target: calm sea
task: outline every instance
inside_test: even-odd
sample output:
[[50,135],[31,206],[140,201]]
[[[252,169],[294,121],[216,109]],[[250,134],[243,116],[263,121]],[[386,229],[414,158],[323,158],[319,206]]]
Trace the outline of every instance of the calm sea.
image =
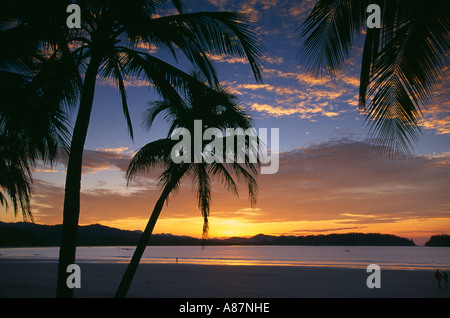
[[[216,265],[265,265],[288,266],[319,266],[365,268],[370,264],[376,264],[385,269],[409,269],[413,270],[426,269],[435,269],[450,270],[450,247],[426,247],[420,246],[412,247],[336,246],[207,246],[203,248],[199,246],[148,246],[140,263],[175,263],[178,257],[178,263]],[[123,263],[129,262],[135,247],[77,247],[77,263],[88,262],[100,262]],[[55,247],[45,248],[0,248],[0,261],[8,261],[13,260],[47,262],[57,262],[59,248]]]

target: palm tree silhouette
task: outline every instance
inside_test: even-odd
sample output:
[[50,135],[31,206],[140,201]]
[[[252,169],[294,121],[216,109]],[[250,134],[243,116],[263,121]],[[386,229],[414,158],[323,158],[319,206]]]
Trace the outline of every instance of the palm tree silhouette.
[[[122,108],[130,135],[133,139],[133,131],[126,97],[125,80],[130,76],[140,76],[153,85],[158,93],[165,97],[171,95],[174,88],[183,89],[186,79],[186,74],[160,59],[139,49],[140,44],[154,45],[176,58],[182,55],[214,85],[219,84],[216,73],[208,54],[229,55],[247,58],[256,80],[260,81],[260,61],[262,50],[252,29],[251,21],[241,14],[229,12],[208,12],[184,13],[180,0],[131,0],[124,3],[119,0],[67,0],[55,1],[46,0],[24,4],[17,2],[7,3],[0,14],[1,28],[7,28],[8,32],[2,33],[3,39],[15,39],[16,48],[8,48],[5,53],[13,61],[14,52],[30,53],[40,50],[48,50],[57,59],[72,61],[72,68],[62,79],[62,83],[73,83],[78,90],[78,110],[70,142],[66,178],[58,272],[57,297],[73,297],[73,290],[66,286],[67,266],[75,262],[77,232],[80,208],[80,196],[83,152],[92,110],[97,77],[111,79],[116,83],[122,99]],[[68,29],[66,25],[66,7],[74,2],[81,8],[81,29]],[[64,90],[55,95],[61,100],[65,100]],[[176,14],[168,15],[167,10],[173,8],[177,10]],[[80,86],[76,87],[78,78],[82,78]],[[20,53],[25,58],[32,56]],[[69,106],[73,105],[74,101],[70,99]]]
[[[139,173],[155,167],[164,167],[159,179],[162,191],[153,209],[151,216],[141,237],[116,293],[115,297],[121,298],[126,296],[141,258],[149,241],[155,225],[165,203],[173,191],[179,189],[182,178],[191,177],[197,194],[198,206],[203,217],[203,238],[206,239],[208,228],[208,218],[210,210],[212,178],[217,178],[229,190],[237,195],[238,191],[235,178],[241,179],[246,183],[251,204],[255,204],[258,188],[256,177],[259,166],[259,161],[251,162],[249,151],[245,152],[243,162],[239,163],[237,159],[237,149],[226,149],[225,138],[234,138],[238,136],[216,136],[221,142],[223,149],[210,149],[211,152],[218,151],[222,159],[209,162],[202,160],[195,162],[194,156],[189,155],[190,162],[174,163],[172,150],[178,142],[170,137],[177,128],[187,129],[192,135],[194,131],[194,120],[202,120],[202,132],[209,128],[216,128],[225,133],[228,128],[239,128],[246,129],[251,128],[251,121],[238,105],[235,97],[222,88],[213,89],[195,80],[190,80],[188,84],[188,90],[185,98],[169,99],[152,103],[146,115],[146,123],[149,128],[157,115],[162,115],[167,120],[170,126],[168,137],[151,142],[141,148],[132,159],[127,172],[128,183]],[[255,138],[253,145],[250,140],[246,140],[244,145],[250,151],[257,151],[257,145],[259,141]],[[204,141],[201,150],[208,149],[203,147],[210,143]],[[194,149],[194,142],[191,138],[192,145],[189,149]],[[208,150],[202,153],[203,157],[207,156]],[[227,150],[232,150],[232,157]],[[183,156],[183,148],[179,155]],[[226,158],[233,159],[227,162]]]
[[[0,201],[8,210],[8,203],[7,196],[12,202],[16,216],[20,207],[24,221],[34,221],[30,204],[33,184],[32,171],[38,162],[52,164],[60,153],[60,147],[65,145],[68,139],[68,121],[57,98],[53,104],[51,100],[51,92],[52,80],[44,76],[28,78],[24,75],[2,70],[0,74],[0,93],[6,101],[1,107],[0,116],[0,186],[5,193],[0,193]],[[38,86],[43,93],[36,96],[35,90]],[[45,89],[42,84],[46,85]]]
[[259,61],[260,51],[247,19],[239,14],[223,12],[183,13],[179,1],[172,1],[179,13],[174,15],[164,16],[160,10],[164,7],[165,1],[136,0],[127,2],[126,6],[120,1],[81,1],[83,21],[79,36],[84,44],[76,50],[82,57],[87,59],[81,99],[72,139],[68,164],[64,205],[64,216],[60,254],[57,295],[65,297],[73,296],[73,291],[66,286],[66,267],[75,261],[76,235],[79,213],[82,156],[93,102],[96,80],[98,75],[115,80],[122,96],[123,111],[126,118],[131,138],[133,134],[127,103],[124,81],[124,77],[131,75],[142,76],[155,85],[158,92],[163,96],[171,95],[173,86],[182,88],[186,77],[176,68],[151,55],[136,49],[139,43],[154,44],[168,51],[175,57],[181,53],[214,84],[218,83],[214,69],[208,58],[208,52],[247,57],[257,80],[260,79]]
[[15,216],[21,208],[24,221],[33,221],[30,201],[33,185],[32,171],[38,162],[53,164],[62,150],[66,150],[70,137],[66,112],[76,101],[81,81],[71,55],[61,53],[68,50],[67,43],[63,41],[65,30],[56,28],[54,22],[44,19],[40,25],[44,30],[53,29],[50,33],[44,31],[38,35],[29,25],[29,12],[17,4],[7,8],[0,14],[0,39],[8,48],[0,51],[0,93],[3,99],[0,111],[0,186],[4,192],[0,193],[0,203],[8,208],[7,196],[13,202]]
[[413,0],[319,0],[309,16],[301,26],[301,33],[299,39],[304,40],[299,52],[302,62],[307,66],[307,70],[315,75],[326,76],[333,75],[347,58],[353,43],[353,35],[361,31],[367,18],[366,10],[369,4],[377,4],[381,9],[381,28],[366,28],[360,76],[359,105],[360,110],[366,113],[370,124],[374,143],[390,154],[408,154],[417,140],[422,116],[422,111],[427,105],[437,84],[441,80],[444,68],[448,65],[448,51],[450,47],[450,39],[448,35],[450,30],[450,4],[445,1],[433,0],[427,1]]

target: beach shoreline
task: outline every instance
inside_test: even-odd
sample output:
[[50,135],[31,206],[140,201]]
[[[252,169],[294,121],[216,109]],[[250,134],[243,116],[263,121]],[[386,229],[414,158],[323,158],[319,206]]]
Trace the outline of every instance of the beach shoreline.
[[[366,282],[370,274],[365,269],[345,268],[289,266],[214,265],[174,264],[140,264],[128,294],[128,298],[450,298],[450,288],[438,288],[432,270],[403,270],[381,269],[380,278],[381,288],[368,288]],[[2,260],[0,264],[0,298],[55,298],[57,262],[40,262],[9,260]],[[75,289],[74,298],[112,298],[119,284],[127,265],[123,263],[80,263],[81,288]]]

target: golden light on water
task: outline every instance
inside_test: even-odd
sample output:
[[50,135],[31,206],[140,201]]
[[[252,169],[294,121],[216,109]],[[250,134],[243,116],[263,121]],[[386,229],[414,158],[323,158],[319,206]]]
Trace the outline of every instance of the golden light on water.
[[[410,220],[399,220],[388,223],[382,220],[378,222],[362,224],[351,218],[344,219],[312,221],[257,222],[243,218],[230,219],[215,217],[209,217],[209,227],[208,238],[251,237],[260,234],[280,236],[285,235],[301,236],[337,233],[347,233],[351,232],[392,234],[402,237],[413,239],[416,244],[424,244],[433,233],[439,232],[439,229],[450,228],[450,221],[445,218],[438,219]],[[189,236],[197,238],[201,238],[202,234],[203,220],[200,216],[190,218],[162,218],[157,222],[153,234],[168,233],[183,236]],[[144,230],[148,220],[144,219],[128,218],[130,219],[121,219],[110,222],[101,222],[104,225],[129,230]]]

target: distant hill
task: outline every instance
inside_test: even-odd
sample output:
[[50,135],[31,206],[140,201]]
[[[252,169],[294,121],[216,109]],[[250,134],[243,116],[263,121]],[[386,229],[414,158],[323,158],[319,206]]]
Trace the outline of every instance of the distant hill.
[[[273,236],[260,234],[249,238],[235,237],[224,239],[208,239],[207,245],[302,245],[353,246],[416,246],[412,240],[391,235],[373,233],[369,234],[357,233],[348,233],[346,234],[336,234],[301,236]],[[17,223],[8,223],[0,222],[0,247],[21,247],[44,246],[59,246],[60,239],[61,225],[43,225],[19,222]],[[139,239],[141,231],[134,231],[122,230],[97,224],[86,226],[80,226],[78,230],[78,246],[135,246]],[[150,245],[201,245],[203,240],[187,236],[177,236],[169,234],[153,234],[150,240]]]
[[439,235],[431,236],[430,240],[425,243],[425,246],[445,247],[450,247],[450,235],[449,235],[441,234],[443,235]]
[[335,246],[415,246],[415,243],[411,240],[399,237],[393,235],[372,233],[368,234],[358,233],[348,233],[346,234],[311,235],[307,236],[271,236],[260,234],[250,238],[242,238],[236,237],[222,240],[223,243],[241,245],[305,245],[314,246],[318,245]]
[[[60,241],[61,225],[41,225],[23,222],[13,223],[6,223],[0,222],[0,247],[47,246],[59,246]],[[96,224],[85,226],[79,226],[78,231],[78,246],[136,246],[141,235],[141,231],[132,231],[119,229]],[[151,245],[200,245],[202,240],[185,236],[176,236],[169,234],[154,234],[151,238]]]

